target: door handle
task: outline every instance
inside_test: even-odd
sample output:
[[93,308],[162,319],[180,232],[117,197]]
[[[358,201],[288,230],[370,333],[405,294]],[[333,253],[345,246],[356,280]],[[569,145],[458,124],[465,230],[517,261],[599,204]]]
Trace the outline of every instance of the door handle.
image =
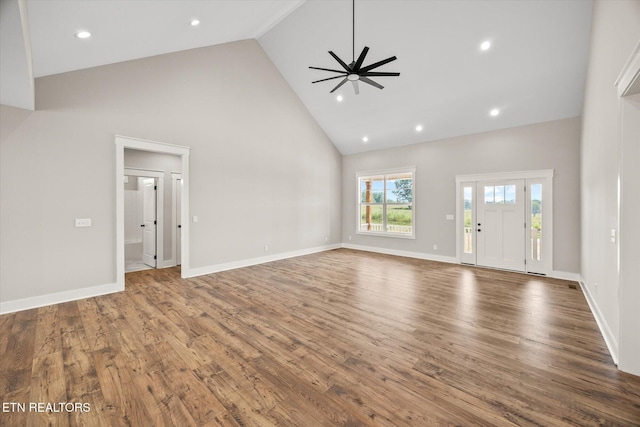
[[481,223],[476,224],[479,226],[481,226]]
[[481,229],[477,229],[478,233],[479,232],[483,231]]
[[145,225],[143,224],[141,224],[141,227],[145,227]]
[[176,226],[179,228],[181,228],[181,225]]

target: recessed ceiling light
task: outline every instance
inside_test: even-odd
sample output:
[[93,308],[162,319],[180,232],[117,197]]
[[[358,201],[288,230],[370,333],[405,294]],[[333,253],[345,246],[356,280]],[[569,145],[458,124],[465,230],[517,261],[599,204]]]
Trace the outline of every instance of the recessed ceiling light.
[[366,136],[365,135],[362,139],[363,142],[366,143],[369,141],[368,137]]
[[417,125],[415,128],[415,129],[417,132],[421,132],[423,130],[423,126],[421,125]]
[[338,102],[342,102],[343,100],[343,96],[341,95],[337,95],[336,99]]
[[499,115],[500,114],[500,110],[496,108],[495,108],[490,111],[490,115],[494,117]]
[[491,42],[487,40],[487,41],[482,42],[480,46],[481,50],[485,51],[489,49],[491,46]]
[[193,19],[192,21],[191,19],[190,25],[193,26],[198,26],[200,23],[201,22],[197,19]]
[[87,31],[80,31],[75,34],[75,37],[82,39],[89,38],[91,35],[91,33]]

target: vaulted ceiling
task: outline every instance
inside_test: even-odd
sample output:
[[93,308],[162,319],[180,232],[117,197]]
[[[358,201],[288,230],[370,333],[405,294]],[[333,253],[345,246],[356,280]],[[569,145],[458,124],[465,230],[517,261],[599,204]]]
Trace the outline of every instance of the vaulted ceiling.
[[[98,0],[2,0],[2,40],[2,103],[18,105],[5,97],[14,95],[19,84],[28,85],[30,73],[36,77],[182,50],[255,37],[316,120],[343,154],[423,142],[581,115],[589,43],[592,3],[588,0],[503,0],[357,0],[355,4],[355,56],[367,45],[370,49],[365,65],[395,55],[398,59],[375,70],[401,72],[401,76],[372,78],[386,87],[382,90],[361,83],[359,96],[348,83],[332,94],[328,93],[341,79],[314,84],[310,82],[336,74],[310,69],[309,65],[334,69],[341,67],[328,53],[329,49],[349,63],[352,58],[352,4],[350,0],[312,0],[174,1],[170,0],[128,1]],[[92,32],[91,38],[82,40],[73,36],[82,29]],[[492,44],[486,51],[479,47],[486,40]],[[201,21],[196,27],[189,24],[194,18]],[[25,85],[26,97],[33,96]]]

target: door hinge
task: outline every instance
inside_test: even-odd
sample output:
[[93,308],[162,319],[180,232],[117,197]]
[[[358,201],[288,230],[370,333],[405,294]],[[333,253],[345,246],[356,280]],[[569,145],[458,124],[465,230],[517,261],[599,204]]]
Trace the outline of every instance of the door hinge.
[[158,259],[157,258],[157,255],[154,255],[154,260]]
[[527,263],[527,262],[526,258],[524,261],[525,267]]
[[154,186],[154,190],[157,190],[157,186]]
[[[154,220],[154,225],[157,225],[157,221]],[[526,226],[526,225],[525,224],[525,226]]]

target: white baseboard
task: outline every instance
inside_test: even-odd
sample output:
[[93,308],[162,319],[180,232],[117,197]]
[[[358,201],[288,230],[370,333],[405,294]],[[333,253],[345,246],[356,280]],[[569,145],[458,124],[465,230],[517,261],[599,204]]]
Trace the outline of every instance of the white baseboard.
[[581,278],[580,274],[576,273],[566,272],[553,270],[548,276],[549,277],[558,279],[567,280],[578,282],[580,282]]
[[182,274],[184,278],[194,277],[224,271],[251,266],[284,259],[307,255],[340,248],[342,244],[334,244],[300,250],[281,253],[260,257],[247,259],[197,268],[190,269]]
[[170,259],[172,260],[165,260],[163,261],[161,266],[158,267],[160,268],[167,268],[174,267],[177,265],[175,261],[176,260]]
[[619,360],[619,356],[618,343],[607,322],[599,308],[595,299],[594,299],[582,277],[578,281],[578,282],[585,297],[602,335],[607,346],[614,363],[618,366]]
[[0,314],[5,314],[20,311],[56,304],[92,297],[118,292],[125,290],[114,283],[61,292],[16,300],[0,302]]
[[412,258],[449,263],[459,264],[459,260],[455,257],[437,255],[425,253],[398,250],[376,247],[343,243],[342,248],[364,251],[384,254]]

